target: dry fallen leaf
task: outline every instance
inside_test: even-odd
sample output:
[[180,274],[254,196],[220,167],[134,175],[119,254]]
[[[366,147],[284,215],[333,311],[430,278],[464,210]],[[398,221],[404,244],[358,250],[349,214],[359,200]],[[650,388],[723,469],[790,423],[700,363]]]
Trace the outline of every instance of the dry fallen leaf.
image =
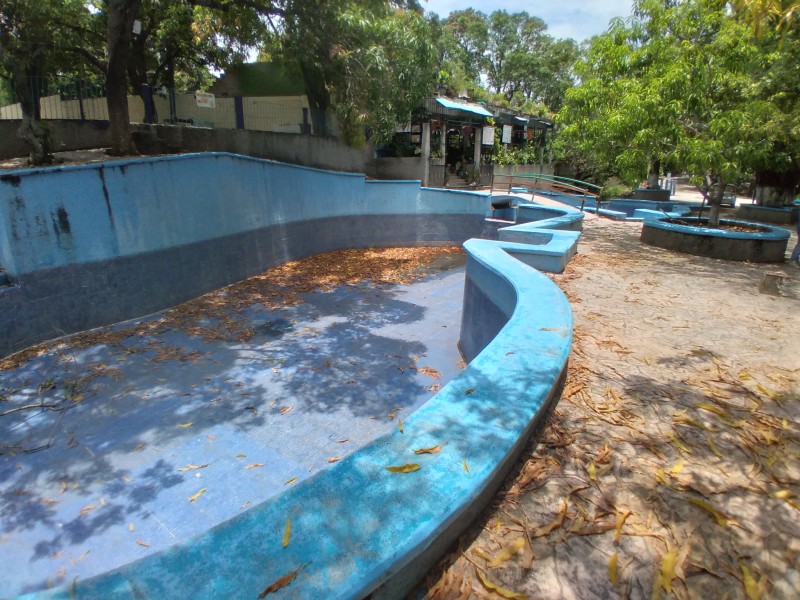
[[282,548],[286,548],[289,544],[291,536],[291,519],[288,517],[285,526],[282,542]]
[[328,463],[333,463],[337,462],[341,460],[341,457],[329,457],[327,460]]
[[149,543],[137,539],[136,541],[137,545],[148,548],[151,546]]
[[185,467],[179,468],[177,471],[182,472],[201,469],[208,467],[209,465],[207,462],[206,464],[200,465],[196,465],[190,464]]
[[398,466],[389,466],[385,469],[393,473],[409,473],[420,470],[421,466],[416,463],[409,463],[404,465]]
[[279,578],[274,582],[268,586],[259,594],[258,598],[261,599],[265,598],[268,594],[273,593],[291,584],[297,576],[305,567],[308,563],[307,563],[299,568],[298,569]]
[[488,567],[493,568],[497,567],[513,557],[523,548],[526,542],[524,536],[514,540],[497,552],[497,554],[488,562]]
[[183,428],[187,428],[192,426],[193,424],[193,422],[186,422],[188,423],[183,423],[178,425],[178,427]]
[[668,550],[663,557],[660,569],[658,580],[662,589],[668,593],[672,593],[672,581],[676,575],[675,573],[680,549],[676,547]]
[[398,422],[398,427],[399,431],[401,434],[404,433],[404,425],[402,419],[399,419]]
[[609,578],[611,582],[614,587],[618,587],[618,554],[615,552],[611,557],[608,564]]
[[80,516],[84,516],[90,512],[96,509],[98,507],[95,505],[87,505],[80,510],[79,515]]
[[294,477],[285,482],[285,485],[290,485],[296,482],[298,478],[296,477]]
[[205,493],[207,488],[202,488],[201,490],[189,498],[189,502],[192,503],[196,501],[198,499]]
[[288,406],[281,408],[280,411],[279,411],[281,415],[284,415],[291,411],[294,408],[291,406]]
[[465,457],[462,461],[462,467],[465,472],[468,473],[470,472],[469,469],[466,458]]
[[725,527],[731,524],[735,524],[735,522],[718,510],[713,507],[708,503],[702,500],[696,498],[690,497],[688,501],[705,510],[712,514],[720,526]]
[[248,469],[246,470],[263,467],[265,465],[262,463],[252,463],[252,464],[245,466],[244,469]]
[[422,448],[414,450],[414,453],[418,455],[425,454],[434,454],[439,453],[442,449],[442,445],[437,445],[432,447],[426,448]]
[[526,594],[515,592],[502,587],[490,581],[480,570],[476,570],[476,571],[481,582],[488,590],[497,594],[503,598],[511,600],[526,600],[530,597]]

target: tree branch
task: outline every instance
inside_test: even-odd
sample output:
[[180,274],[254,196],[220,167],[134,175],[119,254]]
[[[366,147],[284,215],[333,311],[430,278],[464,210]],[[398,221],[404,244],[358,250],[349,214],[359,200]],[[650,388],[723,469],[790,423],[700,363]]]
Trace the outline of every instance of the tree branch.
[[99,59],[83,47],[71,47],[66,49],[67,52],[71,52],[82,56],[97,70],[102,74],[107,74],[107,63]]

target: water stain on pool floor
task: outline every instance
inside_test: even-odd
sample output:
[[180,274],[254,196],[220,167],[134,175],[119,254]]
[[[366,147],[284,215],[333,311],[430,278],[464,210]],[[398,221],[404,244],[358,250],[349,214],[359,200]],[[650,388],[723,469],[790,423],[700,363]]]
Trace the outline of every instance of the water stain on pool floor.
[[[383,278],[398,250],[374,251],[377,270],[365,269],[376,281],[336,276],[334,266],[293,264],[293,280],[279,279],[278,286],[292,294],[290,302],[251,302],[253,296],[236,296],[236,285],[163,314],[66,339],[5,362],[0,375],[0,557],[6,573],[0,582],[0,598],[98,574],[194,536],[308,477],[395,427],[463,368],[457,349],[463,287],[463,253],[453,249],[404,250],[422,258],[406,262],[391,277]],[[323,284],[325,291],[303,291]]]

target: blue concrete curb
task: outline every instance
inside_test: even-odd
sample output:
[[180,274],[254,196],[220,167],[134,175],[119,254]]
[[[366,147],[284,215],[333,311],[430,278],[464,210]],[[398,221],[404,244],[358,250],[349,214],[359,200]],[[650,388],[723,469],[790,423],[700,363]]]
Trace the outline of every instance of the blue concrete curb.
[[[760,228],[766,231],[754,232],[740,232],[704,227],[690,227],[665,221],[671,217],[662,214],[646,221],[649,227],[670,231],[674,231],[693,236],[709,236],[719,238],[776,241],[788,240],[790,236],[789,232],[783,229],[755,222],[736,220],[721,219],[720,223],[737,224]],[[698,221],[698,217],[680,217],[688,221]]]

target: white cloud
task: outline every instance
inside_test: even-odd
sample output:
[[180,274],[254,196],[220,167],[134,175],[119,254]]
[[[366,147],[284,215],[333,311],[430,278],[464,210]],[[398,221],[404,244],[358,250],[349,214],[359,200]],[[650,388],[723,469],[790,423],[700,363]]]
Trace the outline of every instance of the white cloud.
[[435,12],[445,19],[453,11],[471,7],[487,14],[497,10],[505,10],[511,13],[525,11],[531,15],[541,18],[548,26],[548,33],[557,38],[571,37],[579,42],[592,36],[606,31],[610,20],[617,16],[627,18],[631,12],[632,0],[560,0],[556,2],[548,2],[516,0],[472,0],[468,5],[462,0],[423,0],[422,5],[426,11]]

